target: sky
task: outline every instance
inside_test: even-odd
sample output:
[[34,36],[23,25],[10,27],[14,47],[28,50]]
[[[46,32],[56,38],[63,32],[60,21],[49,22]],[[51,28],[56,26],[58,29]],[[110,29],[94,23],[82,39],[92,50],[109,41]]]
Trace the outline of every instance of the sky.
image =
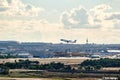
[[89,41],[89,43],[108,44],[120,44],[120,4],[119,6],[120,0],[0,0],[0,41],[7,40],[13,40],[23,42],[44,42],[61,43],[59,39],[77,40],[77,43],[80,44],[85,43],[87,38]]

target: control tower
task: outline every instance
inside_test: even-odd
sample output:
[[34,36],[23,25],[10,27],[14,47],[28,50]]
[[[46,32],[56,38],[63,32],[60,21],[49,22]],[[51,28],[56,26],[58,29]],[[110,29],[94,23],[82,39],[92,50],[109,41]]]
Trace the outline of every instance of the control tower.
[[86,42],[87,45],[89,42],[87,37]]

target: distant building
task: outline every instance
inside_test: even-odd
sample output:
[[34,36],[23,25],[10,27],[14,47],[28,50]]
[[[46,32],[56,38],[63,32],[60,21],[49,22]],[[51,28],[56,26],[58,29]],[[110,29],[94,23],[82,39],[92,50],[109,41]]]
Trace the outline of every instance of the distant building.
[[17,56],[21,58],[34,58],[32,57],[34,56],[29,53],[18,53]]
[[0,56],[8,56],[8,54],[4,53],[0,53]]
[[107,50],[108,53],[120,53],[120,50]]
[[100,58],[100,55],[92,55],[89,57],[94,58]]

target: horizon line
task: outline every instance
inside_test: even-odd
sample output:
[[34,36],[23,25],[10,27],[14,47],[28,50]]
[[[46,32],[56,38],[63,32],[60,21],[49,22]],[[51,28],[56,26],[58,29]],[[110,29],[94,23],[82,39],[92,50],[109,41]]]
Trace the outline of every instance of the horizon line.
[[110,44],[114,44],[112,45],[116,44],[120,44],[120,43],[89,43],[91,42],[87,43],[70,43],[58,42],[49,42],[37,41],[23,41],[11,40],[0,40],[0,42],[8,42],[6,41],[11,42],[26,43],[45,43],[58,44],[89,44],[87,45],[92,44],[103,44],[101,45]]

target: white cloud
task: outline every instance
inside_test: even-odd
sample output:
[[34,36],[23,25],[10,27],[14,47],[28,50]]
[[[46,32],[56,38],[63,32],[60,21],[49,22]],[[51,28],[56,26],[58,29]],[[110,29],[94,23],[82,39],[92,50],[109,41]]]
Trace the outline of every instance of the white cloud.
[[89,10],[90,15],[96,20],[102,21],[102,20],[106,19],[109,15],[110,14],[105,12],[110,9],[111,9],[111,6],[104,4],[96,6],[95,7]]
[[119,28],[120,22],[119,24],[120,20],[120,12],[110,12],[110,9],[112,9],[112,7],[108,5],[104,4],[96,6],[93,8],[88,10],[83,7],[81,7],[75,8],[69,11],[65,12],[63,12],[65,13],[61,15],[61,21],[63,24],[65,28],[70,28],[68,29],[73,28],[78,28],[91,29],[89,28],[94,29],[99,28],[103,30],[106,30],[115,28]]
[[79,9],[73,9],[71,12],[71,16],[69,17],[74,18],[72,19],[79,23],[82,24],[88,24],[88,15],[87,10],[86,10],[82,7],[77,8]]
[[118,25],[120,25],[119,21],[120,23],[120,12],[113,12],[109,11],[112,10],[112,7],[108,5],[104,4],[103,5],[99,5],[94,7],[94,8],[90,10],[90,13],[96,23],[97,21],[100,22],[100,23],[102,30],[106,30],[118,28]]
[[107,20],[111,20],[116,19],[120,20],[120,12],[114,12],[110,14],[109,15],[106,19]]
[[40,13],[38,12],[45,10],[42,8],[36,7],[32,5],[28,4],[24,4],[21,0],[0,0],[0,14],[8,15],[13,16],[36,16]]
[[64,12],[61,16],[61,21],[65,27],[66,28],[99,28],[100,27],[98,23],[96,22],[97,23],[93,22],[93,17],[90,15],[88,10],[87,10],[83,7],[78,7],[80,8],[75,8],[68,12]]

